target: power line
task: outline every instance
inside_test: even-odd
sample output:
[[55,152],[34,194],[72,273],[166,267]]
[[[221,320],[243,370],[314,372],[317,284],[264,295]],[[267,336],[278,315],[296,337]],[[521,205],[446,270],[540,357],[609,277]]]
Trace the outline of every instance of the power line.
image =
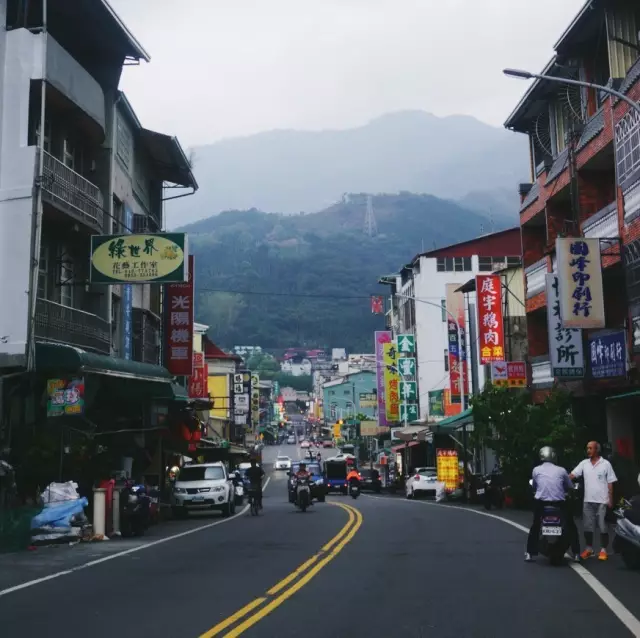
[[[196,292],[206,292],[248,295],[269,296],[289,297],[310,298],[319,298],[345,300],[356,299],[360,300],[365,299],[370,300],[372,296],[385,296],[378,293],[372,293],[368,295],[346,295],[324,294],[296,293],[276,292],[236,290],[196,287]],[[420,299],[440,299],[440,297],[424,297]]]

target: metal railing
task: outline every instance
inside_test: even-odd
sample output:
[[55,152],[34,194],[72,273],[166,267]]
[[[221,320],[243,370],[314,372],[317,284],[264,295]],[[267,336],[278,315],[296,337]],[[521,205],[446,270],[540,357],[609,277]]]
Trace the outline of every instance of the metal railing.
[[36,302],[35,317],[35,334],[37,338],[53,342],[67,344],[103,354],[110,354],[110,340],[109,323],[96,315],[74,308],[63,305],[46,299],[38,298]]
[[103,195],[98,187],[78,173],[74,171],[48,152],[43,151],[43,173],[42,186],[44,199],[73,217],[99,231],[103,230],[104,208]]
[[543,258],[529,267],[525,270],[526,282],[526,297],[530,298],[544,291],[545,289],[547,269],[547,259]]

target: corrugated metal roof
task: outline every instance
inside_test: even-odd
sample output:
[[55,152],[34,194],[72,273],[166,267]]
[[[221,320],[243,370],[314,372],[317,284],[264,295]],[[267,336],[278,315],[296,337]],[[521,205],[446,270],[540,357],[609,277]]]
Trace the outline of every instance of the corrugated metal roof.
[[565,148],[557,157],[554,162],[552,166],[546,181],[545,185],[549,184],[559,176],[569,165],[568,160],[568,148]]
[[577,151],[581,149],[594,139],[598,134],[604,130],[604,109],[601,108],[585,125],[583,132],[577,147]]

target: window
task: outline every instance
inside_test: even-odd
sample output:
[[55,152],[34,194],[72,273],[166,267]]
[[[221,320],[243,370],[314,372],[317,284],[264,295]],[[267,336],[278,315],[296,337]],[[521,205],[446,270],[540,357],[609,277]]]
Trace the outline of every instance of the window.
[[519,267],[521,263],[520,257],[511,257],[502,256],[498,257],[479,257],[479,272],[492,272],[500,268],[508,267],[511,268]]
[[636,172],[640,167],[640,115],[634,110],[628,113],[616,126],[615,137],[616,158],[618,169],[618,183],[625,190],[627,180],[635,180]]
[[446,299],[441,299],[441,316],[442,322],[446,322],[447,320]]
[[61,247],[60,252],[60,303],[65,306],[73,307],[74,287],[74,264],[72,256],[67,251],[66,247]]
[[330,390],[329,393],[331,395],[335,395],[335,391],[334,390]]
[[445,349],[444,352],[444,366],[445,372],[449,372],[449,356],[448,349]]
[[133,140],[131,132],[124,118],[119,114],[117,118],[117,131],[116,152],[117,156],[125,167],[129,170],[131,167],[131,160],[133,152]]
[[347,389],[348,390],[344,390],[344,395],[348,396],[349,395],[351,394],[351,391]]
[[186,466],[181,469],[177,478],[177,481],[182,482],[188,482],[206,480],[221,480],[225,479],[224,468],[217,466],[212,467],[192,466]]
[[118,199],[114,197],[113,202],[113,234],[122,234],[130,231],[132,229],[127,229],[125,223],[125,215],[124,204]]
[[472,262],[471,257],[438,257],[436,266],[438,272],[464,272],[472,270]]
[[47,273],[48,269],[48,265],[49,247],[43,242],[41,242],[40,251],[40,256],[38,266],[38,283],[37,298],[47,299],[48,283],[48,277]]
[[[45,118],[44,135],[43,143],[43,147],[46,152],[51,153],[52,127],[51,121],[47,118]],[[39,147],[40,144],[40,124],[38,123],[36,130],[36,142]]]

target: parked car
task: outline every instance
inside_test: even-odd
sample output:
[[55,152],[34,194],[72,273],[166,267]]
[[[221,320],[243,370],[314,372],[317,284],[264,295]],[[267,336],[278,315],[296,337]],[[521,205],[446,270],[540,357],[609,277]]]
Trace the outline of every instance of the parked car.
[[360,482],[360,487],[361,491],[372,491],[376,493],[380,493],[382,488],[382,483],[379,472],[374,469],[368,469],[364,468],[360,470],[361,479]]
[[173,487],[171,498],[172,511],[176,517],[186,517],[189,512],[216,509],[222,511],[223,516],[231,516],[235,511],[235,492],[234,485],[223,462],[214,463],[187,465],[181,469]]
[[445,491],[445,484],[437,480],[437,470],[432,467],[417,467],[412,474],[405,482],[405,494],[408,499],[414,498],[425,497],[435,500],[439,500],[444,497]]
[[276,470],[290,470],[292,462],[290,457],[286,456],[278,456],[275,461],[274,468]]

